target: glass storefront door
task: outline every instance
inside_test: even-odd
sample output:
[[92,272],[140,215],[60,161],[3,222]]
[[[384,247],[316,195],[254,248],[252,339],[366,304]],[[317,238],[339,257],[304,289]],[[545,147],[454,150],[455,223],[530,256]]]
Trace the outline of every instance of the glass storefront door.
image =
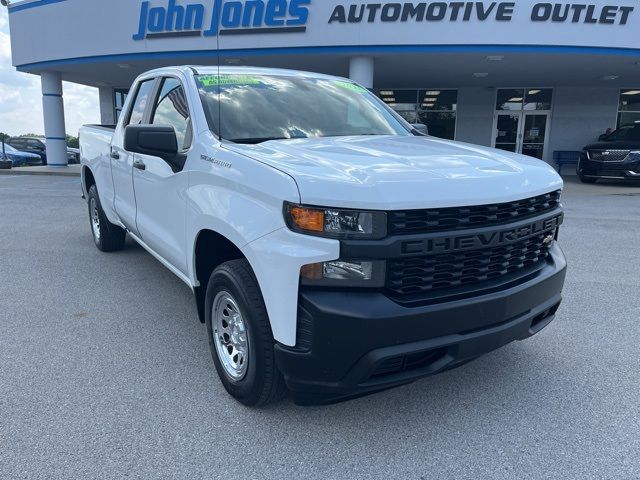
[[545,142],[547,137],[548,120],[549,114],[543,113],[524,113],[521,154],[537,158],[542,160],[544,157]]
[[531,112],[525,112],[495,113],[493,147],[512,152],[519,153],[540,159],[544,158],[546,142],[548,137],[549,113]]
[[496,115],[494,133],[494,147],[500,149],[513,152],[519,152],[519,146],[520,140],[519,136],[520,132],[520,125],[521,113],[500,113]]

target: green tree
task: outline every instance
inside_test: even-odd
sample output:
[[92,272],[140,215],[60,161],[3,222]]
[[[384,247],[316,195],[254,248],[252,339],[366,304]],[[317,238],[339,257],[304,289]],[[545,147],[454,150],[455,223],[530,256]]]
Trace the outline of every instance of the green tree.
[[71,135],[66,135],[66,142],[68,147],[73,148],[79,148],[79,138]]
[[0,132],[0,142],[6,142],[11,136],[3,132]]

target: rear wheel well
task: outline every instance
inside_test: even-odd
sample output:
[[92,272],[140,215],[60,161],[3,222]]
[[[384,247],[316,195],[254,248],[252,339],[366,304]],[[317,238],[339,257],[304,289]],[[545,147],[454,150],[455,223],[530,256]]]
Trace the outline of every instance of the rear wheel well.
[[200,322],[204,323],[205,319],[204,308],[207,285],[212,272],[221,264],[231,260],[244,259],[245,257],[238,247],[225,237],[219,233],[209,230],[202,230],[197,237],[194,254],[195,273],[199,286],[194,289]]
[[90,187],[96,184],[93,174],[89,168],[85,166],[84,168],[83,166],[83,178],[85,190],[88,194]]

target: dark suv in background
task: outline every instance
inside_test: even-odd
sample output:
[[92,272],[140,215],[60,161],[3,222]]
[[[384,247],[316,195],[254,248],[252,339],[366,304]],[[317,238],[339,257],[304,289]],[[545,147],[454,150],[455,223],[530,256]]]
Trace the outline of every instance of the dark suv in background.
[[8,140],[7,143],[17,150],[40,155],[43,165],[47,165],[45,139],[37,137],[13,137]]
[[635,179],[640,180],[640,123],[635,123],[622,126],[610,134],[601,136],[598,142],[585,146],[581,154],[577,172],[581,181],[585,183],[594,183],[599,179]]

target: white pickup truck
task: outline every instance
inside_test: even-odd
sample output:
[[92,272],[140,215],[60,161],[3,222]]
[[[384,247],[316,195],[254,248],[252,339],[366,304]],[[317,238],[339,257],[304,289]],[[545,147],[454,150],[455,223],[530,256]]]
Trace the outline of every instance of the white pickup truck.
[[288,388],[297,404],[320,404],[338,401],[401,385],[460,365],[512,341],[525,339],[550,324],[560,303],[567,263],[556,241],[563,216],[561,202],[562,180],[547,163],[513,153],[423,136],[370,92],[345,78],[274,69],[187,66],[161,69],[142,74],[135,82],[116,126],[86,126],[80,131],[82,179],[95,245],[104,252],[123,249],[126,233],[193,289],[201,322],[205,323],[215,367],[227,392],[246,405],[261,405],[280,397]]

